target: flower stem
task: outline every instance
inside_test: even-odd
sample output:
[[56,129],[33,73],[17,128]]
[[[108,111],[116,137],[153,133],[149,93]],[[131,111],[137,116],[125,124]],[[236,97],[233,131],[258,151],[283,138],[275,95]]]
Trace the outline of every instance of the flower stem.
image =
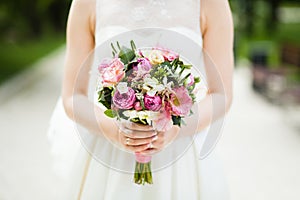
[[134,182],[137,184],[142,185],[149,184],[153,184],[151,168],[151,162],[146,163],[142,163],[136,162],[134,177]]

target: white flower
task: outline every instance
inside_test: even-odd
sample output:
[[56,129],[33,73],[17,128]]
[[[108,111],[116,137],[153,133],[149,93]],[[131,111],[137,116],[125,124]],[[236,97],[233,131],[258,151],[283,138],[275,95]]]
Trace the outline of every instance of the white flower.
[[119,94],[123,94],[128,93],[128,85],[127,87],[128,83],[124,82],[120,82],[117,86],[117,90],[121,93]]
[[139,111],[138,113],[137,111],[137,115],[140,120],[146,120],[148,124],[150,122],[147,120],[148,118],[147,112],[143,111]]
[[174,91],[172,89],[173,81],[172,81],[168,83],[168,81],[167,77],[164,77],[163,82],[164,87],[168,89],[170,91]]
[[144,81],[143,89],[145,89],[146,90],[148,95],[151,96],[155,96],[156,93],[159,92],[163,91],[165,88],[166,87],[162,84],[160,84],[158,80],[154,78],[145,78]]
[[145,110],[147,111],[144,111],[128,110],[123,112],[124,115],[130,119],[128,120],[138,118],[141,120],[146,120],[149,125],[153,124],[152,123],[152,120],[154,120],[158,118],[159,112],[149,111]]
[[136,110],[127,110],[123,112],[124,115],[130,119],[133,119],[138,117],[137,112]]
[[159,114],[159,112],[151,111],[146,111],[149,119],[152,120],[154,120],[158,118]]

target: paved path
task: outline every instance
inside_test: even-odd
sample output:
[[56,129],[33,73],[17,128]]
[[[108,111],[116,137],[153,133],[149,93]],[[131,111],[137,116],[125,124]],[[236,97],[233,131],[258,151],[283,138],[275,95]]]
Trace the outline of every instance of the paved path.
[[[259,96],[252,92],[250,85],[250,74],[248,68],[238,68],[235,72],[235,93],[234,102],[226,124],[222,138],[216,150],[219,154],[224,163],[224,169],[227,176],[233,200],[280,200],[284,199],[293,200],[299,199],[300,177],[300,133],[287,122],[281,109],[268,103]],[[0,140],[0,200],[54,200],[55,186],[59,185],[60,181],[53,171],[51,164],[50,147],[47,141],[46,134],[49,119],[60,91],[61,78],[64,54],[64,49],[60,49],[37,64],[35,68],[24,75],[16,79],[0,89],[0,125],[1,129]],[[14,91],[13,94],[22,89],[14,96],[7,91]],[[22,86],[14,89],[17,84]]]
[[296,200],[300,198],[300,133],[299,124],[297,129],[293,120],[296,114],[300,118],[300,110],[293,112],[289,112],[269,103],[251,90],[251,74],[247,68],[240,68],[235,72],[234,87],[234,100],[232,108],[228,116],[222,139],[219,144],[217,149],[222,158],[231,190],[232,200],[280,200],[284,199],[291,200]]
[[[0,107],[0,125],[1,129],[0,140],[0,200],[55,200],[54,195],[54,188],[59,182],[58,177],[53,173],[50,152],[50,147],[46,135],[48,122],[58,96],[60,92],[61,76],[64,56],[62,53],[63,49],[61,49],[37,63],[33,70],[26,72],[21,77],[17,78],[0,90],[0,96],[10,95],[4,99],[2,96],[2,101]],[[16,92],[21,89],[15,97],[9,94],[11,90]]]

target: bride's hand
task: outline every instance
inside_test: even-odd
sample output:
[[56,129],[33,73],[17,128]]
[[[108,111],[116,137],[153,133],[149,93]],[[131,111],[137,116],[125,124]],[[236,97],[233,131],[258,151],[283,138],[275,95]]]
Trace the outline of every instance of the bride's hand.
[[158,139],[157,133],[153,128],[153,127],[146,125],[140,125],[136,123],[128,122],[124,122],[126,123],[122,123],[119,129],[118,139],[120,144],[127,150],[134,152],[141,152],[146,150],[150,148],[154,141]]
[[163,132],[158,132],[156,140],[151,142],[150,147],[145,150],[140,152],[142,154],[147,155],[151,155],[156,153],[162,150],[168,145],[174,141],[178,135],[180,129],[181,128],[176,125],[173,125],[173,127],[167,131]]

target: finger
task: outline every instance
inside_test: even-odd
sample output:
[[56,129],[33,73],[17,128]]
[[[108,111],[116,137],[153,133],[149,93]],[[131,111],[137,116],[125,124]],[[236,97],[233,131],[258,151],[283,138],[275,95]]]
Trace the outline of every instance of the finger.
[[158,136],[152,136],[154,137],[139,139],[135,139],[129,138],[127,145],[132,146],[137,146],[147,144],[149,144],[157,140],[158,138]]
[[141,152],[140,153],[144,155],[150,155],[160,152],[164,147],[163,143],[162,142],[160,137],[159,136],[156,140],[152,141],[148,148],[145,150]]
[[146,125],[144,125],[128,121],[124,122],[124,124],[125,128],[133,130],[142,131],[152,131],[154,130],[152,126]]
[[153,148],[149,149],[148,147],[148,149],[141,151],[140,154],[145,155],[152,155],[157,153],[161,151],[162,150],[157,148]]
[[158,141],[158,136],[154,136],[149,138],[130,138],[121,134],[119,136],[119,141],[125,145],[129,146],[133,146],[146,145],[150,144],[152,145],[157,139]]
[[125,149],[126,149],[133,152],[140,152],[144,151],[149,148],[149,144],[143,144],[145,145],[141,145],[135,146],[125,145]]
[[134,131],[126,128],[122,128],[120,131],[120,133],[124,135],[126,137],[132,138],[133,139],[146,138],[150,138],[157,135],[157,132],[153,130],[151,131],[136,131],[136,130]]

